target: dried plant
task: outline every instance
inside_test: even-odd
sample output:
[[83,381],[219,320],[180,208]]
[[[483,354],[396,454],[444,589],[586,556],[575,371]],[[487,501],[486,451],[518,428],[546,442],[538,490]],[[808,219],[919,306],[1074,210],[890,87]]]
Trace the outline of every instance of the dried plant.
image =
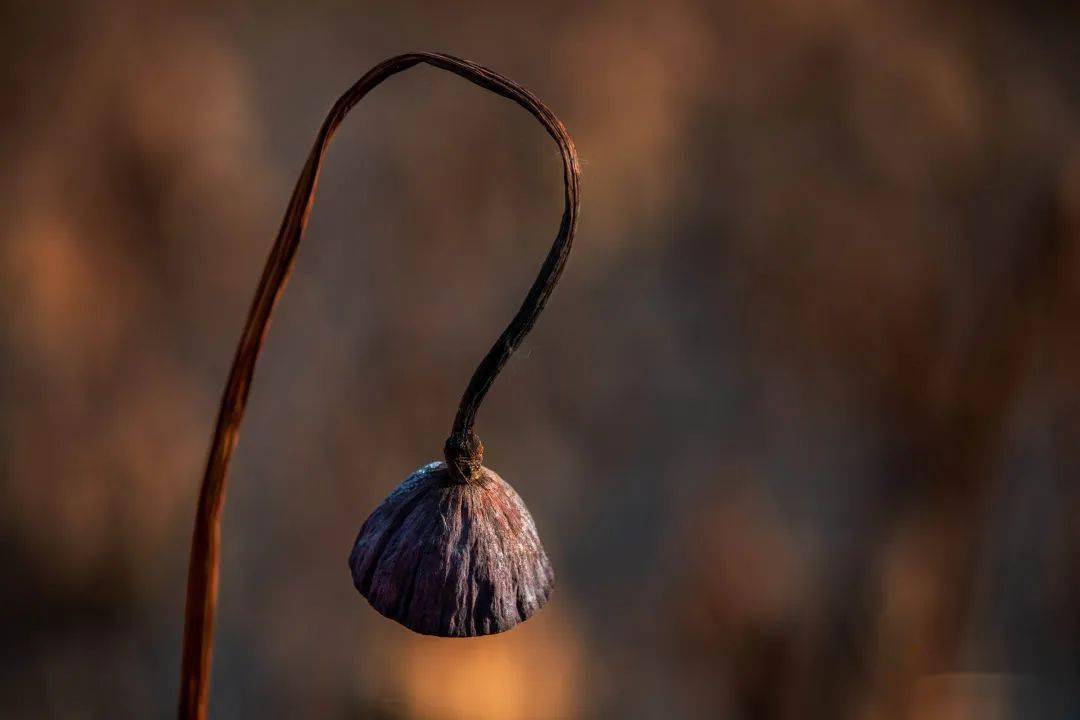
[[476,369],[464,394],[444,449],[445,463],[433,463],[412,474],[365,522],[350,559],[355,584],[377,610],[417,631],[436,635],[477,635],[508,629],[540,608],[549,595],[554,577],[527,510],[512,488],[482,464],[483,446],[473,430],[477,411],[497,375],[534,324],[561,275],[570,252],[578,214],[579,163],[573,143],[561,121],[534,95],[510,80],[476,64],[444,54],[412,53],[390,58],[369,71],[338,99],[324,122],[295,187],[250,309],[224,392],[199,497],[192,542],[185,613],[179,713],[181,718],[206,718],[220,548],[220,520],[229,461],[235,447],[255,367],[273,311],[288,276],[313,205],[321,164],[332,136],[346,115],[370,90],[389,77],[421,63],[451,72],[522,106],[536,118],[558,144],[564,167],[565,207],[557,237],[520,309]]

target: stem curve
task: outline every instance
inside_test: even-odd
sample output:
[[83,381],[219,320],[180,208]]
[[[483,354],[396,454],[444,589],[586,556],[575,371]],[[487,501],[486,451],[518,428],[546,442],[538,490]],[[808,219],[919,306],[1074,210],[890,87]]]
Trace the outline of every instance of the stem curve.
[[518,104],[536,118],[556,142],[562,155],[565,192],[565,205],[559,231],[535,281],[516,314],[477,367],[463,395],[444,451],[451,472],[459,482],[469,482],[478,467],[483,448],[473,430],[476,414],[495,378],[535,323],[561,275],[570,252],[578,216],[580,167],[574,143],[560,120],[532,93],[506,78],[480,65],[441,53],[414,52],[393,57],[373,67],[337,100],[323,123],[295,187],[259,283],[237,349],[222,398],[198,502],[189,563],[178,714],[181,720],[205,720],[207,708],[220,553],[220,520],[229,462],[235,448],[258,356],[264,342],[271,317],[290,272],[314,202],[322,162],[332,136],[347,114],[369,91],[388,78],[421,63],[448,71]]

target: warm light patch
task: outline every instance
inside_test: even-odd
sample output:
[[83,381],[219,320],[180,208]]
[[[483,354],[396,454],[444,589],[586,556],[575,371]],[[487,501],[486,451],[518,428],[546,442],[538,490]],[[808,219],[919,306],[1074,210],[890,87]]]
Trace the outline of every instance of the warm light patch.
[[362,672],[378,675],[377,694],[404,717],[437,720],[465,719],[476,720],[523,720],[531,718],[571,718],[577,716],[578,680],[580,673],[580,648],[572,626],[556,607],[547,607],[530,620],[508,632],[491,636],[463,639],[437,638],[393,631],[398,642],[378,643],[381,659],[371,658]]

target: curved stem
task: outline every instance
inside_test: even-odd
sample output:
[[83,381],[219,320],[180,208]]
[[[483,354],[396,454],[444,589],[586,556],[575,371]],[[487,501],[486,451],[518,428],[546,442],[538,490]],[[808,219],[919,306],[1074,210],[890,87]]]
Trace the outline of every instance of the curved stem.
[[494,379],[536,321],[561,274],[571,248],[578,212],[579,164],[573,142],[560,120],[535,96],[512,81],[471,62],[438,53],[409,53],[388,59],[371,69],[339,98],[324,121],[296,185],[255,294],[224,391],[198,502],[191,549],[186,602],[179,707],[179,717],[186,720],[206,718],[220,550],[220,522],[228,465],[238,437],[256,363],[274,309],[288,277],[314,201],[322,160],[335,130],[355,104],[386,78],[421,63],[446,70],[511,100],[530,112],[557,142],[562,156],[565,191],[565,207],[559,231],[537,279],[519,310],[477,368],[463,396],[446,447],[448,464],[462,483],[472,478],[472,462],[479,462],[480,444],[472,430],[476,413]]

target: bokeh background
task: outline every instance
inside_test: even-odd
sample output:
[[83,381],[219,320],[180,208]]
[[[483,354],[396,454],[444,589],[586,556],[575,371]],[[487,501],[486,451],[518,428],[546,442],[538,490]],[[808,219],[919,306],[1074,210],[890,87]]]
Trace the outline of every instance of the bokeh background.
[[503,636],[460,641],[416,637],[374,612],[353,589],[345,561],[361,521],[411,469],[437,458],[467,377],[521,300],[554,234],[561,209],[560,161],[550,140],[520,109],[448,74],[418,68],[381,86],[352,113],[332,146],[311,225],[260,364],[228,491],[212,704],[214,717],[405,718],[1062,719],[1080,717],[1080,445],[1080,7],[1073,3],[760,0],[716,3],[155,3],[98,1],[0,4],[0,309],[0,623],[0,716],[7,718],[148,718],[174,715],[187,554],[194,504],[221,387],[262,264],[317,128],[336,96],[376,61],[409,49],[440,49],[484,63],[529,87],[557,111],[574,135],[584,161],[583,210],[575,253],[543,319],[495,386],[478,420],[489,464],[518,488],[532,510],[559,577],[553,602],[533,620]]

